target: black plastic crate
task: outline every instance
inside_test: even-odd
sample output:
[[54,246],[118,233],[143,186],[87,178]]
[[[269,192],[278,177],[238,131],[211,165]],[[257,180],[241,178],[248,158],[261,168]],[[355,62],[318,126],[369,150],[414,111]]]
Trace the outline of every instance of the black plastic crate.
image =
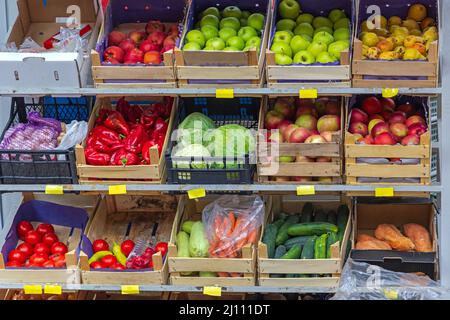
[[[74,148],[67,150],[47,151],[0,150],[0,183],[5,184],[74,184],[78,183]],[[89,117],[91,109],[91,100],[88,98],[60,98],[44,97],[40,98],[25,99],[23,98],[13,98],[12,102],[10,118],[1,136],[0,141],[2,140],[6,132],[10,127],[19,123],[27,123],[27,113],[34,111],[38,112],[43,116],[49,118],[53,118],[66,123],[69,123],[74,120],[81,121],[87,121]]]
[[[203,169],[193,168],[176,168],[173,163],[174,160],[192,163],[195,158],[182,158],[172,159],[171,154],[175,145],[175,141],[170,141],[166,153],[166,160],[168,179],[168,184],[249,184],[253,183],[253,176],[256,171],[256,154],[248,154],[242,157],[206,158],[201,159],[207,163],[211,163],[215,161],[226,162],[232,161],[237,163],[237,167],[220,169],[210,168]],[[238,98],[232,99],[200,98],[180,98],[178,113],[175,119],[173,130],[176,130],[181,122],[190,114],[196,112],[200,112],[212,119],[215,123],[217,127],[227,124],[238,124],[249,129],[258,130],[258,125],[261,102],[261,98]]]

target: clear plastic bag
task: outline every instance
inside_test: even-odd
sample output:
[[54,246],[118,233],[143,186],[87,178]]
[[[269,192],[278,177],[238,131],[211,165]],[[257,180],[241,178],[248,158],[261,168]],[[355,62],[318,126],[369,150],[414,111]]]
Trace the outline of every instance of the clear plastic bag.
[[263,200],[258,196],[247,196],[227,195],[221,197],[204,208],[202,218],[210,245],[209,252],[210,257],[229,258],[241,257],[241,248],[250,243],[256,243],[259,229],[262,224],[264,217],[265,208]]
[[19,52],[24,53],[36,53],[45,52],[46,50],[45,48],[41,46],[30,37],[26,37],[23,42],[20,46],[19,48]]
[[83,121],[75,121],[75,120],[66,126],[66,132],[57,148],[54,150],[67,150],[74,147],[78,144],[82,143],[82,141],[86,138],[88,131],[88,126],[87,122]]
[[440,287],[438,282],[434,281],[427,276],[421,276],[416,274],[396,272],[390,271],[377,266],[348,259],[341,275],[340,285],[335,295],[331,300],[446,300],[450,299],[450,291],[446,288]]

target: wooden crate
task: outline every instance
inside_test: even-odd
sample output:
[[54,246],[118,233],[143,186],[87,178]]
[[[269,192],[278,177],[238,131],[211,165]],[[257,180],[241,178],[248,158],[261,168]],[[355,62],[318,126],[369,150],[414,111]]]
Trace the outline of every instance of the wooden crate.
[[[342,245],[338,242],[331,246],[332,254],[332,258],[328,259],[298,259],[294,260],[272,259],[268,258],[267,246],[263,243],[261,236],[258,248],[258,277],[260,286],[322,287],[335,288],[338,286],[342,269],[345,262],[346,249],[351,233],[351,212],[352,208],[350,198],[342,197],[341,199],[318,201],[312,202],[314,206],[322,208],[326,210],[336,210],[340,204],[345,204],[349,207],[350,211],[349,219],[347,223]],[[263,228],[274,220],[276,214],[283,212],[290,214],[298,214],[302,209],[305,202],[293,198],[289,199],[282,196],[274,196],[273,201],[272,208],[263,226]],[[293,278],[270,278],[269,274],[325,274],[329,277]]]
[[[333,135],[333,142],[317,144],[295,143],[282,143],[276,144],[272,143],[268,143],[264,136],[259,135],[258,146],[258,162],[257,169],[259,182],[264,183],[280,183],[275,181],[270,181],[270,178],[285,177],[292,177],[296,176],[301,177],[315,178],[322,177],[331,177],[331,183],[336,184],[342,183],[343,166],[342,129],[340,132]],[[277,153],[277,148],[280,155],[285,156],[295,156],[300,155],[310,157],[330,157],[333,161],[320,163],[316,162],[308,163],[299,163],[295,162],[289,163],[270,163],[266,160],[273,152]],[[260,128],[264,128],[264,122],[265,116],[269,109],[267,103],[264,103],[260,117]],[[340,102],[341,106],[341,114],[344,115],[344,99],[341,98]],[[323,182],[317,181],[311,181],[307,184],[323,184]],[[344,121],[342,115],[341,117],[341,128],[344,128]],[[282,183],[299,184],[299,182],[291,181]]]
[[[255,285],[256,275],[256,249],[254,245],[247,245],[242,248],[242,258],[183,258],[177,257],[177,253],[176,238],[183,222],[187,220],[201,221],[202,209],[215,198],[211,197],[200,201],[189,200],[184,195],[180,200],[172,230],[171,239],[169,245],[169,263],[170,283],[173,285],[215,286],[250,286]],[[186,272],[200,272],[198,271],[215,272],[244,273],[244,277],[210,277],[182,276],[181,273]]]
[[[120,166],[96,166],[87,164],[85,154],[85,140],[82,145],[77,145],[75,149],[76,155],[77,170],[80,184],[120,184],[126,182],[136,184],[159,184],[166,179],[165,162],[164,154],[170,139],[170,135],[178,103],[178,98],[175,98],[173,103],[172,110],[169,122],[167,133],[161,155],[159,155],[157,146],[150,148],[150,157],[152,162],[157,164],[146,165]],[[112,103],[111,98],[103,97],[99,97],[96,101],[88,123],[88,128],[89,132],[94,128],[96,119],[99,111],[102,108],[110,109],[114,110],[115,108]],[[156,101],[162,101],[162,97],[137,97],[126,99],[130,102],[141,102],[145,103],[146,100]]]
[[[197,13],[193,2],[191,2],[187,15],[186,23],[184,28],[185,32],[181,40],[179,48],[175,48],[175,65],[179,87],[189,87],[202,88],[206,87],[217,88],[227,88],[238,86],[241,88],[258,88],[263,86],[264,82],[264,67],[265,57],[264,53],[267,45],[270,30],[271,12],[270,1],[259,0],[260,7],[267,6],[265,13],[265,27],[262,35],[261,48],[259,54],[256,49],[245,52],[205,51],[182,51],[185,41],[185,36],[187,32],[193,29],[193,22],[189,17],[197,17]],[[256,6],[252,2],[251,6],[244,3],[239,7],[243,10],[255,11]],[[219,7],[221,1],[217,1]]]
[[[111,246],[113,242],[120,243],[127,238],[136,241],[140,235],[144,237],[146,233],[151,234],[154,223],[159,223],[156,235],[157,242],[168,242],[173,224],[177,202],[174,196],[145,197],[141,196],[108,196],[103,198],[88,226],[86,236],[92,242],[97,239],[105,239]],[[84,250],[80,254],[81,283],[88,284],[146,285],[161,285],[166,284],[168,272],[167,260],[158,253],[153,256],[154,269],[140,272],[135,270],[129,271],[91,271],[88,261],[89,257]],[[131,224],[128,236],[127,231]]]

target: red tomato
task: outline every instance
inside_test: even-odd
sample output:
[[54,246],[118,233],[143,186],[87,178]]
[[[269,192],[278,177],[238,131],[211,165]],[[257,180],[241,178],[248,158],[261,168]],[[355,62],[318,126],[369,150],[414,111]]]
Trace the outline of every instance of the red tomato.
[[15,249],[11,251],[10,252],[8,255],[8,261],[15,261],[19,263],[24,263],[27,259],[26,255],[22,252],[18,250]]
[[56,268],[64,268],[66,263],[65,259],[65,255],[63,254],[57,254],[50,256],[50,260],[54,262]]
[[117,258],[113,255],[107,255],[100,260],[102,264],[103,265],[108,268],[117,263]]
[[90,265],[91,268],[94,269],[103,269],[104,267],[101,262],[97,261],[96,262],[92,262]]
[[93,241],[93,249],[94,253],[101,251],[109,251],[109,247],[108,243],[104,240],[100,239]]
[[6,263],[6,267],[23,267],[23,264],[18,262],[19,261],[9,261]]
[[126,267],[119,263],[117,263],[113,264],[110,268],[112,269],[119,270],[125,270],[126,268]]
[[60,242],[56,242],[58,243],[54,243],[51,247],[51,253],[54,254],[64,254],[68,252],[68,248],[67,247],[64,243]]
[[43,253],[47,255],[51,254],[50,253],[50,247],[43,243],[39,243],[35,245],[33,253]]
[[161,252],[162,257],[164,257],[168,250],[168,244],[165,242],[160,242],[156,244],[155,248],[156,252]]
[[132,251],[135,246],[135,243],[131,240],[125,240],[121,245],[121,250],[123,254],[127,257],[129,256],[129,255]]
[[55,268],[55,263],[51,260],[49,260],[45,262],[41,265],[45,268]]
[[32,245],[28,243],[24,242],[15,249],[23,253],[27,258],[31,256],[33,254],[33,250],[34,250]]
[[17,231],[20,239],[24,240],[25,236],[29,231],[33,230],[33,227],[29,221],[20,221],[17,226]]
[[54,233],[54,229],[52,225],[51,224],[47,224],[43,223],[37,226],[36,231],[42,235],[40,236],[43,236],[48,233]]
[[56,234],[52,233],[48,233],[44,235],[42,239],[42,243],[43,243],[50,247],[55,243],[59,241],[59,240]]
[[26,242],[32,245],[35,245],[41,242],[41,235],[37,231],[31,230],[25,236],[25,242]]
[[42,264],[33,263],[31,263],[25,266],[28,268],[42,268]]
[[29,260],[30,264],[30,266],[33,265],[37,265],[42,266],[43,264],[44,263],[49,260],[49,258],[47,254],[41,253],[36,253],[31,256]]

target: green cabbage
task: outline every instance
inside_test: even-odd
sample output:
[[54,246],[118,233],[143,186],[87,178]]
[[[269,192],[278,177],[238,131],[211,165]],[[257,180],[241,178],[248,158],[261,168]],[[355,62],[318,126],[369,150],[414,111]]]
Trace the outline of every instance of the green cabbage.
[[179,144],[186,146],[190,144],[200,144],[207,145],[209,142],[206,137],[208,131],[216,128],[215,123],[208,117],[201,113],[195,112],[186,117],[186,119],[179,125],[178,130],[178,135],[177,140]]
[[187,161],[174,161],[174,166],[177,168],[182,168],[187,169],[191,168],[200,169],[206,169],[208,164],[204,161],[191,161],[191,157],[194,157],[194,160],[198,160],[195,158],[207,157],[205,158],[211,157],[211,155],[207,148],[200,144],[192,144],[188,145],[179,147],[173,156],[174,157],[188,157]]

